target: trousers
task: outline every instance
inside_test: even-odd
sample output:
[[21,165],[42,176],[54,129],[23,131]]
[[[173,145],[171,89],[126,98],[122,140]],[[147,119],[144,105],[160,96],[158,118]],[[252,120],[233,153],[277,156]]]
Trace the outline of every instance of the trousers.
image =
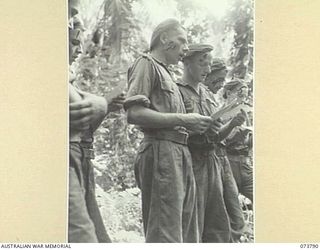
[[68,242],[89,243],[102,242],[106,243],[111,241],[105,229],[95,196],[95,185],[93,167],[88,154],[87,155],[88,149],[81,146],[80,143],[70,143],[69,152],[69,179],[68,224]]
[[235,156],[231,155],[228,154],[228,158],[230,163],[234,178],[235,178],[239,192],[249,199],[253,202],[253,170],[249,156],[245,156],[239,155]]
[[193,148],[191,152],[193,163],[193,168],[196,181],[197,191],[197,202],[199,231],[202,242],[222,243],[235,242],[239,240],[245,226],[243,215],[239,204],[237,187],[231,171],[230,166],[226,158],[221,158],[216,155],[214,150],[195,149]]
[[197,223],[196,188],[192,165],[191,156],[188,147],[185,145],[165,140],[161,140],[153,138],[145,138],[141,144],[135,162],[135,175],[138,186],[141,190],[142,196],[142,208],[143,222],[146,242],[162,243],[169,242],[199,242],[199,237]]

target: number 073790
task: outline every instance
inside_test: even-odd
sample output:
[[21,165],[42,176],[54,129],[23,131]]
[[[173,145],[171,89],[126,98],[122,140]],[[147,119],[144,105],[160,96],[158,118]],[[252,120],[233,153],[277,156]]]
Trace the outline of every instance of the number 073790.
[[300,248],[306,249],[310,248],[308,249],[317,249],[318,248],[318,244],[312,244],[302,243],[304,244],[300,244]]

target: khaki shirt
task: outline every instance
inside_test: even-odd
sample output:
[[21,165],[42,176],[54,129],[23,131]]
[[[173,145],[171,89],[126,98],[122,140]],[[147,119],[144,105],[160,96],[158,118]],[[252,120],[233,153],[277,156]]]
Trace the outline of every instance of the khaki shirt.
[[[186,113],[182,97],[176,84],[173,79],[171,74],[166,66],[161,62],[154,58],[149,54],[144,54],[138,58],[128,70],[128,84],[129,88],[124,106],[126,110],[135,105],[140,105],[162,113]],[[144,131],[151,131],[147,128],[140,128]],[[173,128],[176,130],[180,130],[180,128]]]
[[209,116],[218,110],[217,109],[218,105],[215,100],[209,89],[204,85],[200,82],[198,87],[199,87],[198,91],[191,86],[187,84],[180,80],[180,81],[177,82],[179,86],[186,108],[188,113],[200,113],[198,114]]
[[[180,80],[177,82],[179,86],[181,94],[182,94],[187,113],[198,113],[206,116],[210,116],[217,111],[218,105],[209,89],[204,85],[201,82],[198,87],[199,87],[198,91],[191,86],[187,84]],[[209,128],[205,134],[201,135],[193,135],[189,137],[189,144],[200,145],[204,146],[204,144],[209,144],[214,143],[217,134],[213,129]]]
[[233,129],[233,130],[225,140],[227,149],[227,152],[231,154],[242,154],[247,155],[252,153],[252,130],[245,128],[244,128],[240,126]]

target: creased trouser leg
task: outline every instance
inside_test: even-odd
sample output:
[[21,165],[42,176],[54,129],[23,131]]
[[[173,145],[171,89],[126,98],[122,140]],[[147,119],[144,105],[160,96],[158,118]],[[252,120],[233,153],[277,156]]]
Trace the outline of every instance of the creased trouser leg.
[[146,242],[198,242],[197,218],[194,175],[192,171],[191,158],[188,148],[184,145],[162,140],[153,140],[149,141],[143,141],[139,150],[135,165],[135,172],[138,185],[141,189],[142,193],[142,208],[144,227],[146,238]]
[[80,184],[76,173],[75,172],[74,168],[70,167],[69,170],[69,212],[68,235],[68,242],[76,242],[83,243],[88,242],[93,243],[98,242],[95,232],[95,229],[91,219],[90,218],[87,209],[83,190]]
[[229,162],[227,158],[228,157],[224,157],[222,158],[221,158],[224,169],[224,196],[226,205],[230,220],[232,232],[232,242],[237,242],[240,238],[243,233],[245,226],[245,220],[244,222],[243,212],[240,206],[238,198],[239,194],[236,183],[231,170]]
[[253,169],[250,165],[249,160],[250,162],[249,157],[246,157],[242,159],[237,159],[237,160],[233,158],[229,158],[229,160],[233,174],[235,179],[240,193],[242,194],[253,202]]
[[233,242],[235,237],[236,238],[240,237],[244,225],[244,221],[241,209],[239,204],[237,188],[232,176],[231,171],[224,167],[224,163],[215,155],[214,151],[208,151],[192,149],[193,167],[196,180],[197,190],[198,216],[199,224],[199,231],[203,242]]

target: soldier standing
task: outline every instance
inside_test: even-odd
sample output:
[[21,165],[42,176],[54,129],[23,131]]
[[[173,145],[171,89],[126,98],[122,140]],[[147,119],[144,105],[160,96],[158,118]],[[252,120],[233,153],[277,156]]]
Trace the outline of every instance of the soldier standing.
[[128,70],[128,79],[129,89],[125,103],[129,123],[138,125],[144,134],[144,138],[139,148],[135,163],[136,180],[142,192],[142,208],[144,229],[147,242],[198,242],[195,179],[193,173],[191,156],[187,146],[188,135],[187,130],[199,133],[205,132],[211,122],[211,117],[195,114],[186,114],[184,104],[178,87],[173,80],[168,68],[168,64],[177,64],[181,60],[188,49],[186,32],[176,19],[168,19],[159,24],[153,32],[150,45],[150,53],[140,56]]
[[[197,197],[198,209],[199,231],[202,242],[233,242],[238,241],[243,231],[245,225],[238,199],[238,191],[229,165],[217,156],[218,143],[229,133],[229,126],[224,126],[218,121],[214,121],[205,133],[193,133],[190,137],[188,143],[192,157],[193,163],[193,168],[197,186]],[[204,44],[192,44],[183,60],[184,66],[184,73],[181,81],[179,81],[179,86],[183,97],[187,112],[194,112],[208,116],[214,114],[217,110],[217,106],[212,97],[210,90],[202,83],[209,72],[212,58],[210,52],[214,47]]]
[[[97,242],[111,242],[104,225],[102,219],[97,203],[95,195],[95,184],[93,168],[91,160],[94,156],[93,147],[93,133],[98,127],[105,117],[108,111],[122,108],[124,97],[120,96],[114,100],[108,102],[105,98],[81,91],[78,87],[72,76],[70,74],[69,91],[69,123],[70,127],[69,140],[69,190],[68,213],[68,242],[88,242],[92,243]],[[79,25],[77,17],[77,26],[73,25],[73,19],[71,16],[69,31],[69,64],[71,65],[78,57],[82,52],[82,29]],[[77,1],[70,1],[69,9],[72,16],[77,14]]]

